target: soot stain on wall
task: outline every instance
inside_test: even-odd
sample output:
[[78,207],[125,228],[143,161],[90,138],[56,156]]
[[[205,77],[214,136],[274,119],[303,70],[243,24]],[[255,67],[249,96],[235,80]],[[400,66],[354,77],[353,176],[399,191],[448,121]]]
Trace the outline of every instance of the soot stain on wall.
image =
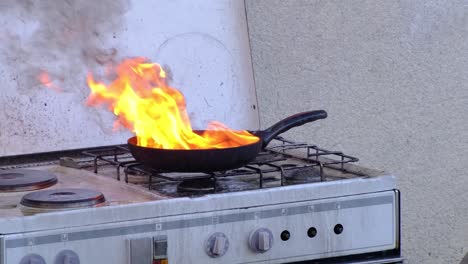
[[[96,1],[74,0],[51,1],[19,0],[1,0],[0,5],[0,62],[10,70],[9,76],[17,83],[16,90],[21,94],[30,94],[39,87],[38,77],[41,71],[47,71],[54,83],[67,92],[77,92],[83,96],[87,94],[80,91],[88,88],[84,84],[87,71],[102,71],[102,66],[117,59],[118,51],[108,43],[124,25],[124,15],[130,6],[128,0],[104,0]],[[76,85],[81,81],[82,85]]]

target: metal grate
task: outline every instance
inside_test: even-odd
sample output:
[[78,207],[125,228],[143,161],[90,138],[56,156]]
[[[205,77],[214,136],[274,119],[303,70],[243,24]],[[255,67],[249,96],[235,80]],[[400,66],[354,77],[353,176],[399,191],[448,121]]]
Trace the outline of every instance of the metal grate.
[[160,181],[179,182],[183,180],[211,179],[215,187],[217,179],[224,177],[254,176],[258,177],[258,188],[264,188],[264,175],[271,173],[280,173],[280,186],[284,185],[287,172],[293,170],[307,170],[313,168],[317,168],[319,172],[319,177],[320,181],[325,181],[324,168],[329,167],[346,173],[346,170],[344,165],[348,163],[357,162],[358,158],[347,155],[339,151],[330,151],[311,144],[294,142],[278,136],[274,141],[272,146],[267,148],[257,155],[256,159],[247,165],[233,170],[213,172],[185,173],[173,173],[154,170],[146,167],[134,160],[126,146],[119,146],[83,151],[83,155],[92,158],[93,170],[97,174],[101,165],[110,165],[115,166],[117,174],[117,180],[121,181],[121,170],[125,175],[124,179],[128,184],[129,174],[138,174],[148,176],[148,188],[151,189],[156,178]]

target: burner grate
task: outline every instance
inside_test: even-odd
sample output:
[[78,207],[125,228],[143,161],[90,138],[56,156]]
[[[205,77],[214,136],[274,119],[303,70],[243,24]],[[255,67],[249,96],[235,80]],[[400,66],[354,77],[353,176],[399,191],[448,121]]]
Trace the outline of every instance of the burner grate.
[[97,149],[85,151],[81,152],[86,156],[93,157],[93,163],[94,173],[98,173],[99,164],[98,161],[102,161],[105,163],[110,164],[116,167],[117,176],[117,180],[121,181],[120,180],[121,172],[121,168],[124,168],[128,166],[136,163],[132,156],[131,156],[130,152],[126,146],[115,146],[113,147],[109,147],[101,149]]
[[96,174],[102,165],[110,165],[115,167],[117,172],[117,180],[121,181],[121,171],[124,171],[124,178],[125,182],[129,183],[129,175],[140,175],[148,177],[147,185],[150,190],[156,185],[161,183],[170,182],[197,181],[212,182],[214,188],[208,188],[216,190],[217,179],[244,177],[253,177],[257,179],[259,188],[265,188],[265,176],[274,173],[279,174],[279,186],[287,185],[289,175],[296,175],[302,171],[316,171],[318,179],[317,181],[323,181],[330,180],[324,173],[325,168],[331,168],[346,173],[345,164],[357,162],[358,158],[347,155],[339,151],[332,151],[324,149],[312,144],[294,142],[278,136],[274,141],[272,146],[259,153],[255,160],[243,167],[227,171],[212,172],[208,173],[203,172],[197,173],[180,173],[157,171],[147,168],[134,160],[126,146],[119,146],[83,151],[82,155],[92,158],[93,169]]

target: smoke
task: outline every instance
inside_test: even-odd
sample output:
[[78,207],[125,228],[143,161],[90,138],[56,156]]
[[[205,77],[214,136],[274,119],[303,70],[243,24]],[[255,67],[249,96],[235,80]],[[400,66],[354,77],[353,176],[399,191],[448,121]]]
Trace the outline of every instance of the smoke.
[[28,93],[39,85],[38,77],[42,71],[47,71],[55,84],[61,87],[66,91],[77,89],[76,80],[84,79],[87,71],[95,71],[103,68],[102,66],[118,59],[118,51],[111,43],[116,37],[116,32],[121,31],[124,24],[123,16],[129,7],[128,0],[101,0],[97,1],[79,0],[62,0],[58,1],[46,0],[0,0],[0,7],[0,38],[0,62],[3,68],[10,69],[10,77],[17,82],[18,92],[23,93]]

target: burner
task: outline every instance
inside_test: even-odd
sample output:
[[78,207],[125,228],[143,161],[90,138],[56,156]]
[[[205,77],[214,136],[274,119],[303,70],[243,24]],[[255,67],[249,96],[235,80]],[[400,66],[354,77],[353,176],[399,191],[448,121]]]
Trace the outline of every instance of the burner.
[[10,170],[0,170],[0,192],[10,192],[29,191],[41,189],[49,187],[53,185],[58,181],[55,175],[51,173],[46,171],[25,169],[12,169]]
[[177,189],[178,192],[195,193],[208,193],[213,192],[217,189],[218,185],[215,180],[216,179],[210,178],[200,178],[196,179],[188,179],[184,180],[178,184]]
[[44,190],[33,192],[25,195],[22,199],[21,204],[28,207],[48,209],[61,209],[72,208],[89,207],[97,205],[105,202],[104,195],[100,192],[92,190],[86,189],[65,188],[61,189]]
[[194,179],[189,180],[185,180],[182,182],[164,182],[153,184],[152,189],[160,193],[170,197],[194,197],[201,196],[206,194],[219,193],[225,193],[232,192],[255,189],[258,188],[258,183],[251,183],[236,179],[224,177],[216,179],[216,190],[213,189],[213,182],[208,182],[209,179],[202,179],[204,183],[208,184],[208,187],[204,190],[200,188],[197,188],[199,183],[193,183]]
[[320,171],[318,168],[312,167],[299,167],[298,165],[290,164],[285,164],[285,166],[283,165],[282,164],[283,168],[291,168],[288,170],[286,170],[285,175],[286,184],[289,185],[306,183],[319,182],[321,181],[320,175]]

